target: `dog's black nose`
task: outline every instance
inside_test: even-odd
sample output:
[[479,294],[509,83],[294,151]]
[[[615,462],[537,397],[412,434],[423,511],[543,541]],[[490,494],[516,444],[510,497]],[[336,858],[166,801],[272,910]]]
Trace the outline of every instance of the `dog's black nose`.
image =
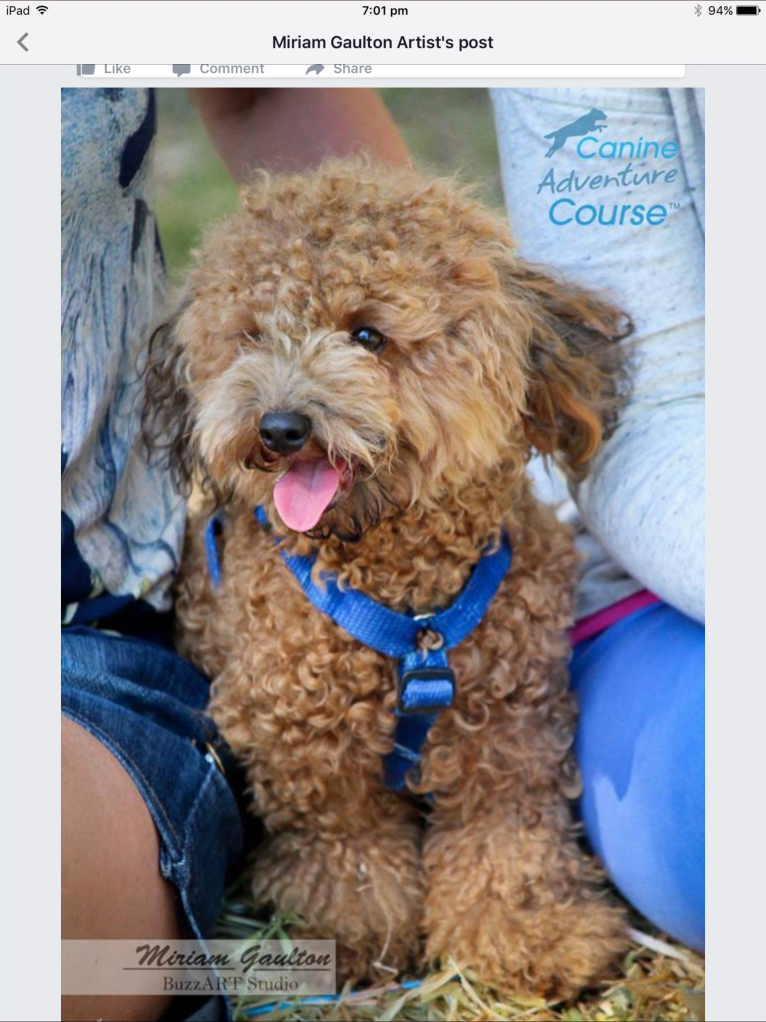
[[263,416],[260,422],[259,430],[262,441],[266,447],[274,453],[283,454],[291,454],[300,450],[308,439],[312,431],[312,423],[310,418],[303,414],[295,412],[272,412]]

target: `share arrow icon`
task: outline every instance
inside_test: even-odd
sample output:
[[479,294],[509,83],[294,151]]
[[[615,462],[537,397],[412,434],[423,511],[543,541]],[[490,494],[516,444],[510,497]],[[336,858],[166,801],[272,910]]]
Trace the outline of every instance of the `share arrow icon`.
[[325,66],[322,64],[313,64],[309,66],[305,74],[307,75],[312,72],[314,72],[318,75],[324,70]]

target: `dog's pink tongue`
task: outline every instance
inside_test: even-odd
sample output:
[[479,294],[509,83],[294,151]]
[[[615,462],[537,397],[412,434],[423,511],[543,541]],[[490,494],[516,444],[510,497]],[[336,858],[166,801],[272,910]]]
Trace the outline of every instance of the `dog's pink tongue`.
[[304,532],[313,528],[317,523],[332,500],[340,484],[340,472],[327,459],[295,461],[288,470],[274,485],[274,500],[280,516],[287,527],[295,531]]

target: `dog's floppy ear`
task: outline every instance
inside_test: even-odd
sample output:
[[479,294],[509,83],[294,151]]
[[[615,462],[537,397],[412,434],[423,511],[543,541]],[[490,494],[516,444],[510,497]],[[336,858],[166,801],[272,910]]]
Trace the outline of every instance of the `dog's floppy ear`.
[[188,305],[188,301],[183,301],[169,320],[157,326],[150,338],[141,374],[143,382],[142,438],[151,459],[170,470],[175,484],[181,493],[188,495],[196,462],[192,442],[192,402],[187,379],[185,352],[177,334],[178,321]]
[[626,363],[625,346],[618,343],[632,332],[633,326],[628,317],[592,293],[559,280],[540,268],[515,259],[504,268],[501,278],[507,296],[524,306],[524,320],[529,330],[527,353],[528,379],[524,425],[528,439],[537,450],[558,460],[566,471],[576,476],[582,474],[604,438],[613,426],[626,394]]

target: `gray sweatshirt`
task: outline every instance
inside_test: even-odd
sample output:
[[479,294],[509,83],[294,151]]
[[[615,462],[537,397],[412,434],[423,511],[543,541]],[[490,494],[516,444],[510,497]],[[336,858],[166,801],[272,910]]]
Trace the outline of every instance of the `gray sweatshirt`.
[[[605,292],[635,320],[636,333],[628,340],[634,363],[632,396],[615,433],[601,450],[586,481],[568,490],[561,474],[536,458],[530,468],[541,497],[558,505],[558,514],[576,528],[578,546],[585,558],[578,602],[578,617],[585,617],[645,587],[694,619],[704,621],[704,89],[586,88],[497,89],[492,91],[506,201],[511,225],[524,257],[556,267],[569,279]],[[653,207],[655,224],[647,222],[646,210]]]

